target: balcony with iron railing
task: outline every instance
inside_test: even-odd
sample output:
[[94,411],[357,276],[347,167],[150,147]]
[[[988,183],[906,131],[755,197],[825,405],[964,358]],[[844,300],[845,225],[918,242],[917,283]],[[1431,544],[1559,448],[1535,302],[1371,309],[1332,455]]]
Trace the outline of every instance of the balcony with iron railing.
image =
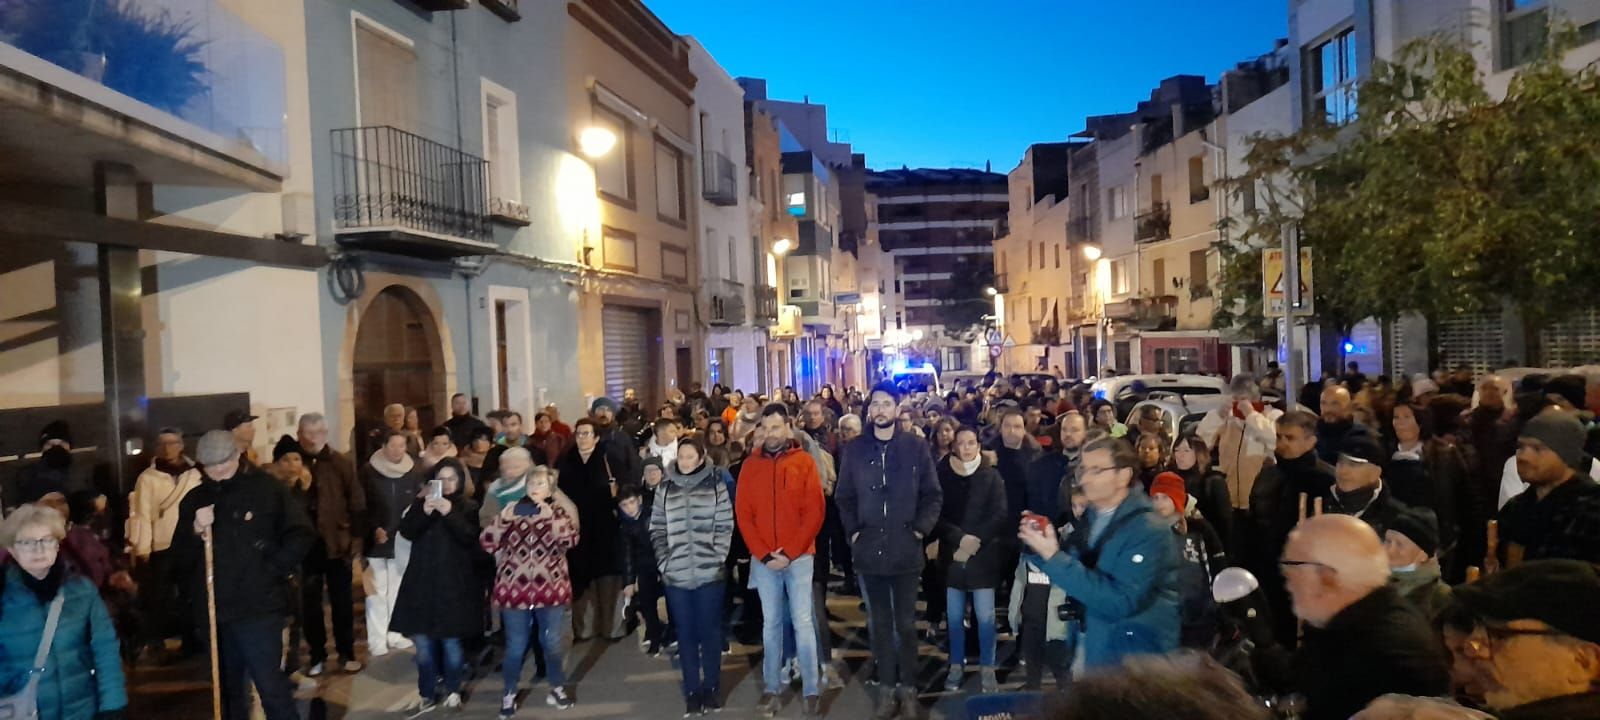
[[480,0],[481,4],[486,8],[508,22],[515,22],[521,19],[519,3],[519,0]]
[[1170,238],[1171,215],[1169,205],[1164,202],[1158,202],[1153,204],[1151,209],[1136,215],[1136,242],[1159,242]]
[[705,281],[701,291],[705,300],[707,311],[706,317],[709,324],[715,326],[734,326],[746,324],[746,309],[743,284],[722,278],[712,278]]
[[754,320],[756,324],[773,325],[779,320],[779,310],[778,293],[777,288],[766,285],[760,285],[755,288],[754,297],[755,307]]
[[737,171],[735,164],[724,154],[718,151],[706,150],[702,158],[703,196],[707,201],[720,206],[734,206],[738,200]]
[[334,129],[332,133],[333,218],[339,243],[400,254],[428,257],[448,257],[492,252],[488,193],[489,161],[392,126]]
[[[402,4],[409,4],[428,12],[439,12],[461,10],[470,7],[470,0],[402,0]],[[491,4],[497,0],[490,0]]]

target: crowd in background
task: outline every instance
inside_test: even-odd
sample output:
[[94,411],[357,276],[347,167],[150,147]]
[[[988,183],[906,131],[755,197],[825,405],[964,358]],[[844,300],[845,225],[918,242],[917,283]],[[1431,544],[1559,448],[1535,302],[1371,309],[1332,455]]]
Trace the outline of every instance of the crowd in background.
[[[130,497],[114,502],[71,472],[70,429],[54,422],[40,433],[40,458],[22,471],[3,533],[8,556],[0,598],[0,696],[36,685],[41,718],[117,718],[126,706],[121,666],[206,651],[206,544],[214,554],[218,652],[227,717],[294,718],[293,688],[395,651],[413,651],[419,681],[410,716],[461,706],[476,657],[500,656],[500,716],[518,713],[529,656],[550,708],[578,702],[564,661],[574,644],[638,637],[641,653],[675,655],[687,717],[722,708],[721,657],[733,641],[763,648],[759,716],[776,716],[792,683],[802,716],[823,716],[822,694],[850,678],[826,604],[830,594],[862,597],[879,718],[912,717],[927,691],[1074,689],[1049,710],[1057,717],[1140,717],[1193,703],[1193,717],[1249,717],[1273,711],[1313,718],[1481,717],[1600,717],[1600,633],[1592,611],[1600,597],[1600,436],[1594,420],[1600,385],[1571,374],[1476,378],[1456,371],[1400,383],[1364,376],[1354,364],[1283,403],[1281,373],[1234,377],[1219,408],[1171,419],[1150,405],[1128,414],[1133,397],[1096,397],[1087,383],[994,374],[939,394],[888,385],[800,396],[788,386],[766,396],[720,387],[672,390],[663,404],[646,408],[633,391],[597,399],[570,425],[552,405],[528,418],[509,408],[474,416],[468,397],[455,395],[447,422],[424,431],[414,409],[393,405],[343,453],[329,443],[327,421],[313,412],[258,458],[253,415],[237,410],[198,439],[164,427]],[[926,647],[947,658],[932,686],[917,675]],[[366,656],[357,655],[354,585],[360,575]],[[1129,689],[1128,673],[1169,679],[1164,688]],[[45,672],[28,672],[47,637]]]

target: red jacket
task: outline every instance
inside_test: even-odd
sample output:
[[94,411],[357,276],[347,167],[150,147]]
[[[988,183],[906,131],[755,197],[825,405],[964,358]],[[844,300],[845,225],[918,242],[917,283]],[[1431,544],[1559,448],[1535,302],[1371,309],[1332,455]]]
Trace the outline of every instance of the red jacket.
[[752,557],[758,561],[780,549],[790,560],[815,553],[815,539],[824,521],[825,503],[815,460],[792,439],[788,447],[774,455],[759,447],[743,462],[737,484],[735,509],[737,526]]

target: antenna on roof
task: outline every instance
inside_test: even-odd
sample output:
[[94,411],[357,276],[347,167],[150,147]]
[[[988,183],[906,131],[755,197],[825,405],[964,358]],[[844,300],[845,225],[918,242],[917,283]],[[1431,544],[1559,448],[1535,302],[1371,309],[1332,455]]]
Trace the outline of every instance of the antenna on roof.
[[992,161],[986,159],[985,168],[986,173],[992,172]]

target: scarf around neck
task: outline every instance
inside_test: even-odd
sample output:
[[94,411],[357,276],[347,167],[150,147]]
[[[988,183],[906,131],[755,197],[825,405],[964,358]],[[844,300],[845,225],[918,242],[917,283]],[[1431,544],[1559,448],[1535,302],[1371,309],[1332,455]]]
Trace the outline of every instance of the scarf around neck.
[[976,471],[981,464],[982,460],[982,456],[980,455],[969,462],[961,460],[952,453],[950,456],[949,462],[952,469],[956,474],[962,477],[969,477]]
[[389,478],[396,478],[404,476],[413,469],[415,460],[408,454],[399,463],[389,462],[380,449],[369,458],[369,464],[380,473]]

